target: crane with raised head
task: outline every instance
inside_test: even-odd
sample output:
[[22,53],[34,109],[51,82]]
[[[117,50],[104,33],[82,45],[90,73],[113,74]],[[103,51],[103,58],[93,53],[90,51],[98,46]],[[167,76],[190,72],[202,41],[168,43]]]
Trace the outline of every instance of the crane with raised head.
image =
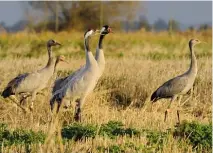
[[[33,110],[33,104],[35,100],[36,96],[37,93],[46,87],[47,87],[48,83],[54,72],[56,66],[59,61],[64,60],[64,58],[65,57],[61,56],[56,59],[54,58],[56,57],[52,57],[52,46],[61,45],[61,44],[51,39],[47,42],[48,60],[48,61],[45,67],[41,69],[31,73],[27,73],[21,74],[16,77],[9,82],[6,87],[2,93],[3,98],[5,98],[9,97],[17,101],[16,96],[14,95],[21,94],[27,94],[31,96],[32,96],[31,102],[30,109]],[[24,98],[28,97],[29,96],[25,96]]]
[[[105,25],[105,27],[104,25],[100,31],[100,36],[96,50],[96,53],[95,58],[98,64],[100,72],[100,76],[102,75],[105,67],[105,61],[103,49],[103,40],[105,36],[106,35],[111,32],[112,32],[111,28],[107,25]],[[70,78],[75,75],[83,69],[83,67],[82,67],[76,71],[69,76],[63,77],[65,78],[60,78],[55,81],[52,91],[52,95],[53,94],[67,83],[70,80],[67,78]],[[100,30],[95,30],[98,31]]]
[[92,92],[97,82],[100,75],[99,68],[97,62],[94,57],[90,49],[89,42],[91,36],[96,32],[92,29],[90,29],[85,32],[84,37],[85,54],[86,58],[86,64],[82,67],[72,74],[64,78],[63,79],[63,86],[59,89],[54,92],[50,101],[51,109],[52,110],[53,110],[55,102],[59,103],[58,104],[57,109],[57,113],[62,103],[67,103],[64,101],[75,101],[77,102],[75,110],[75,120],[80,121],[81,119],[81,108],[85,101],[85,99],[88,95],[88,94]]
[[[170,108],[173,101],[179,96],[179,105],[182,97],[182,95],[186,94],[191,88],[191,95],[193,91],[193,86],[197,73],[197,62],[196,57],[194,51],[194,47],[195,45],[200,43],[201,42],[197,39],[192,39],[189,41],[189,45],[191,61],[189,69],[184,73],[183,74],[169,80],[162,85],[155,91],[153,93],[151,96],[151,100],[153,103],[160,99],[165,98],[171,98],[170,102],[166,111],[165,110],[165,114],[164,121],[166,121],[168,113],[169,111],[170,113]],[[180,118],[179,111],[181,110],[177,110],[178,123],[180,123]]]

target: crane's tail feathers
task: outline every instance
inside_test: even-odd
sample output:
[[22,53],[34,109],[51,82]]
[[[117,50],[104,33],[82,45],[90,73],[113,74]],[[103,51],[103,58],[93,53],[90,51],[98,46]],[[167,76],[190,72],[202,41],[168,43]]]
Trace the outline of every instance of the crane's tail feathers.
[[4,98],[10,97],[9,96],[14,94],[12,88],[13,87],[8,87],[2,92],[1,96]]
[[158,99],[157,92],[155,91],[151,96],[151,100],[152,102],[156,102]]

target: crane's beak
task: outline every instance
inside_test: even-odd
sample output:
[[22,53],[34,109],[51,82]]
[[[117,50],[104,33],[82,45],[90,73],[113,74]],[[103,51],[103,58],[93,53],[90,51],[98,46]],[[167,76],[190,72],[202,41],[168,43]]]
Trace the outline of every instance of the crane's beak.
[[203,41],[200,42],[206,44],[208,43],[204,41]]
[[94,32],[92,36],[99,35],[100,34],[100,30],[94,30]]
[[110,26],[108,29],[108,33],[114,33],[111,28]]
[[61,46],[61,44],[57,42],[55,42],[55,45],[57,45]]
[[70,64],[67,60],[63,59],[61,59],[59,60],[68,64]]
[[95,30],[95,34],[97,32],[100,32],[100,30]]

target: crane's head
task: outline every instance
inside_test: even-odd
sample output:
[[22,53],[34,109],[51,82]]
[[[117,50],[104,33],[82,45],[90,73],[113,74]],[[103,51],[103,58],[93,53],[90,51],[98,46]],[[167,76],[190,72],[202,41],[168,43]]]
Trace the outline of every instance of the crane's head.
[[84,39],[86,39],[95,34],[95,30],[93,29],[89,29],[85,32],[84,37]]
[[57,42],[52,39],[51,39],[47,42],[47,46],[51,47],[52,46],[61,45],[61,44]]
[[197,44],[201,43],[201,41],[197,39],[192,39],[189,41],[189,45],[192,46],[193,46]]
[[112,30],[108,25],[104,25],[101,30],[100,33],[101,35],[105,35],[112,32]]
[[59,55],[58,57],[57,55],[56,63],[61,62],[61,61],[63,62],[70,63],[65,60],[65,56],[61,55]]

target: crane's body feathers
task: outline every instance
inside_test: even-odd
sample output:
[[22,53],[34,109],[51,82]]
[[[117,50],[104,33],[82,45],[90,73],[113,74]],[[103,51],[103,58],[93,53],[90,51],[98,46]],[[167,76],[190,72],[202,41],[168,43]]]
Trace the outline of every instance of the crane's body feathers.
[[54,65],[53,63],[50,67],[46,67],[42,69],[32,73],[28,73],[22,74],[11,80],[8,84],[5,90],[3,91],[2,96],[5,98],[9,96],[11,96],[9,95],[5,97],[6,91],[9,91],[10,88],[11,92],[11,95],[15,94],[15,93],[19,94],[20,93],[32,93],[36,91],[39,91],[45,88],[47,85],[50,79],[54,72]]
[[192,88],[197,74],[197,61],[193,50],[193,46],[198,43],[199,43],[199,41],[194,39],[192,39],[189,41],[189,45],[191,56],[191,63],[189,69],[185,73],[174,78],[169,80],[162,85],[152,94],[151,99],[152,102],[156,102],[158,100],[162,98],[172,98],[175,96],[177,96],[185,94]]
[[85,49],[86,57],[86,64],[68,77],[61,79],[59,79],[55,82],[52,93],[53,95],[51,101],[50,99],[51,110],[53,110],[54,101],[58,101],[58,107],[57,111],[58,111],[62,101],[64,102],[62,103],[67,103],[67,101],[76,101],[77,102],[76,107],[75,119],[79,121],[80,115],[80,110],[84,102],[87,95],[92,92],[96,85],[98,80],[102,74],[104,70],[105,66],[105,62],[104,55],[102,48],[102,43],[104,36],[105,35],[111,32],[111,31],[110,27],[106,25],[105,27],[104,25],[101,31],[101,34],[98,45],[96,50],[96,54],[95,59],[89,48],[89,38],[91,34],[91,30],[88,30],[84,35],[85,39],[84,40]]
[[60,44],[51,39],[47,43],[47,49],[49,58],[46,66],[43,68],[34,72],[30,73],[26,73],[19,75],[15,78],[10,81],[5,89],[2,94],[3,97],[6,98],[12,96],[10,95],[14,95],[24,93],[30,93],[28,94],[32,95],[32,99],[30,108],[32,109],[33,107],[33,101],[35,100],[37,92],[41,91],[42,89],[46,88],[55,70],[55,68],[57,64],[61,59],[62,62],[64,57],[60,56],[56,59],[52,57],[52,53],[51,46],[60,45]]
[[[171,98],[171,100],[167,110],[165,112],[165,116],[164,120],[165,122],[168,114],[168,109],[170,108],[171,104],[176,98],[179,95],[181,100],[182,95],[181,97],[180,95],[186,94],[193,86],[197,73],[197,61],[194,53],[193,46],[196,44],[200,43],[200,41],[195,39],[191,39],[189,42],[189,46],[191,57],[191,63],[189,69],[183,74],[174,78],[169,80],[162,85],[155,91],[153,93],[151,96],[151,101],[154,102],[162,98]],[[180,123],[180,119],[179,110],[177,110],[178,122],[179,123]],[[180,100],[179,102],[180,105]]]
[[14,95],[16,91],[16,90],[19,85],[29,74],[30,73],[23,73],[25,74],[21,74],[16,77],[10,81],[5,89],[2,93],[2,96],[5,98],[9,97],[10,95]]
[[186,94],[190,89],[193,84],[194,83],[190,83],[195,81],[192,81],[184,74],[169,80],[162,85],[153,93],[151,97],[151,101],[155,102],[160,99],[163,98],[171,98],[175,95],[179,95]]
[[60,78],[55,81],[53,86],[52,93],[53,94],[58,90],[60,89],[65,85],[71,80],[72,80],[72,79],[75,75],[81,71],[83,71],[81,70],[85,67],[81,67],[81,68],[74,72],[69,76],[63,77],[65,78]]
[[[56,87],[57,85],[57,81],[55,84],[53,95],[51,100],[50,101],[51,108],[53,108],[54,102],[56,100],[58,102],[62,100],[75,100],[81,97],[84,97],[90,93],[94,88],[98,80],[99,72],[98,66],[96,62],[97,61],[93,61],[91,65],[86,65],[75,72],[69,76],[65,78],[60,81],[58,81],[58,84],[61,86]],[[91,52],[89,52],[90,56],[93,56]],[[58,89],[58,90],[55,89],[59,88]]]

